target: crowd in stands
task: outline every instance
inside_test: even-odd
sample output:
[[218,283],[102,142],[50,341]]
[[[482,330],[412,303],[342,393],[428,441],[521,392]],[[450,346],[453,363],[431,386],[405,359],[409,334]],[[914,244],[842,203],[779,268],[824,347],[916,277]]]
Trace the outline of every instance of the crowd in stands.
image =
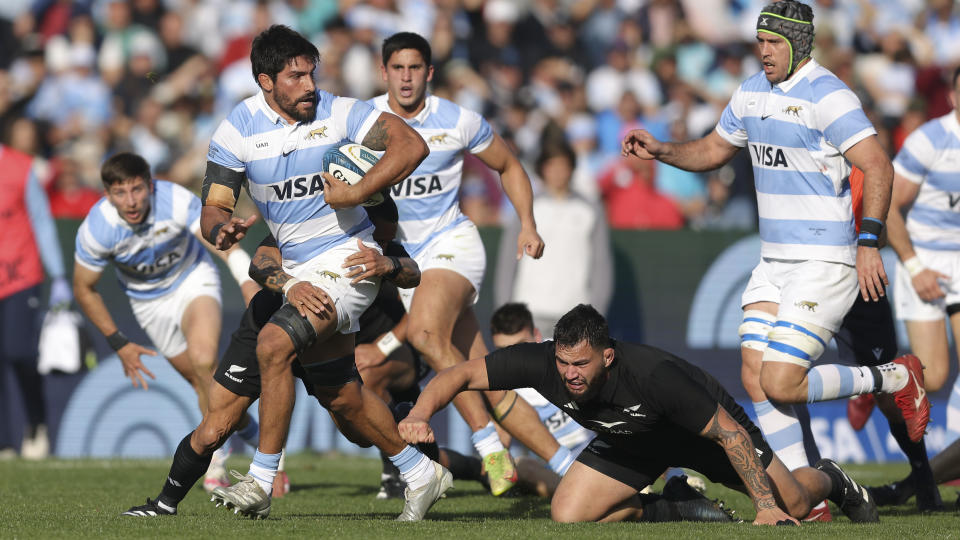
[[[99,166],[107,155],[128,149],[146,157],[157,176],[199,190],[211,131],[238,100],[257,91],[248,57],[252,37],[273,23],[283,23],[310,37],[322,52],[316,76],[321,89],[365,100],[384,91],[378,71],[380,42],[400,30],[418,31],[432,43],[436,70],[431,91],[485,114],[518,154],[533,177],[541,151],[554,146],[569,146],[577,156],[572,188],[588,200],[602,203],[611,228],[678,229],[752,229],[757,224],[749,156],[743,151],[728,167],[698,175],[657,163],[620,159],[620,140],[626,130],[642,125],[662,140],[696,138],[713,129],[730,95],[742,80],[759,70],[754,48],[756,16],[767,0],[9,0],[0,3],[0,141],[42,159],[47,169],[43,179],[56,218],[81,218],[100,195]],[[952,0],[809,0],[815,6],[815,58],[845,81],[860,97],[889,152],[893,153],[914,127],[949,110],[947,75],[960,61],[960,16]],[[496,178],[474,159],[466,167],[462,206],[478,225],[499,224],[512,214]],[[250,204],[240,214],[254,212]]]

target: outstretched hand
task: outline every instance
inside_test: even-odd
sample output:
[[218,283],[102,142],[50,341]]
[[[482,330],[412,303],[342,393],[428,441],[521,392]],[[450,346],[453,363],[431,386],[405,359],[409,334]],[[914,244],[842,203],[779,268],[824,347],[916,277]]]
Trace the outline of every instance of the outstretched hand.
[[885,288],[889,282],[883,266],[882,258],[877,248],[858,245],[856,261],[856,268],[861,295],[864,301],[877,301],[885,295]]
[[767,509],[763,509],[758,512],[756,518],[753,523],[755,525],[791,525],[798,526],[800,525],[799,521],[785,513],[778,507]]
[[621,149],[622,156],[627,157],[631,155],[647,160],[656,159],[663,150],[664,144],[647,131],[642,129],[633,129],[627,133],[622,142]]
[[435,442],[435,436],[428,422],[424,419],[419,418],[412,415],[409,415],[398,424],[398,430],[400,435],[403,440],[411,444],[424,443],[431,443]]
[[125,376],[130,378],[134,388],[141,387],[146,391],[148,388],[148,384],[141,373],[148,375],[151,379],[155,379],[154,374],[147,369],[140,359],[140,355],[156,356],[156,352],[133,342],[129,342],[118,350],[117,354],[122,364]]
[[219,250],[225,251],[245,237],[248,230],[257,220],[257,215],[252,215],[245,219],[237,217],[232,217],[229,222],[222,227],[219,231],[214,245]]

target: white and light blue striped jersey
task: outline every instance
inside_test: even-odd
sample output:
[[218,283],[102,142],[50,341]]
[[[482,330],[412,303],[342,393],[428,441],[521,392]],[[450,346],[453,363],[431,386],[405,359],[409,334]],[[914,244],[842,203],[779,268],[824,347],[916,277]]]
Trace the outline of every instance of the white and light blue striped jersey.
[[209,147],[208,160],[231,170],[245,174],[247,190],[277,241],[283,257],[283,266],[288,271],[372,227],[365,211],[360,206],[335,211],[326,204],[323,196],[322,159],[327,150],[348,142],[360,143],[381,113],[364,102],[351,98],[339,97],[318,89],[316,115],[313,121],[289,124],[266,103],[262,91],[238,104],[216,129]]
[[102,271],[109,261],[114,263],[121,288],[129,297],[140,300],[154,299],[172,292],[200,261],[213,262],[195,234],[200,228],[201,203],[198,197],[183,187],[163,180],[154,180],[154,190],[150,198],[150,209],[144,221],[137,225],[129,225],[105,197],[93,206],[78,230],[75,247],[75,261],[81,265],[95,271]]
[[912,244],[923,248],[937,250],[960,250],[960,127],[955,110],[945,115],[927,122],[908,136],[894,161],[894,170],[905,179],[920,185],[917,197],[907,215],[906,225]]
[[578,449],[594,438],[596,434],[584,428],[565,413],[547,400],[535,390],[531,388],[521,388],[514,391],[536,410],[541,421],[557,441],[561,445],[571,450]]
[[736,147],[747,147],[752,160],[758,201],[759,227],[762,257],[792,260],[817,260],[855,264],[856,252],[856,232],[848,177],[852,168],[843,155],[852,146],[877,132],[864,113],[856,95],[837,77],[811,59],[787,81],[772,86],[761,71],[742,83],[723,112],[715,131]]
[[[409,177],[390,189],[399,211],[399,224],[397,238],[411,256],[415,256],[440,234],[467,220],[458,207],[463,164],[463,152],[479,153],[488,148],[493,139],[493,132],[489,124],[481,115],[442,98],[428,94],[424,108],[416,117],[404,120],[424,138],[431,153]],[[387,94],[372,99],[368,102],[381,111],[390,112]]]

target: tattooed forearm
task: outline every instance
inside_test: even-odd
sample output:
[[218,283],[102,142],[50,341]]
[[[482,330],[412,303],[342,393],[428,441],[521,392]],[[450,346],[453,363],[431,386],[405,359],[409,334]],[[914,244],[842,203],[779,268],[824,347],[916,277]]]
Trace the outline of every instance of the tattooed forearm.
[[419,285],[421,277],[421,273],[419,267],[412,258],[402,257],[397,259],[399,260],[401,267],[399,272],[393,281],[398,288],[412,288]]
[[377,151],[382,151],[387,149],[387,144],[389,137],[389,132],[387,128],[387,124],[385,119],[381,117],[377,119],[375,123],[368,132],[361,143],[362,145]]
[[729,459],[731,464],[743,481],[754,502],[757,510],[776,508],[776,503],[770,485],[769,480],[749,435],[745,429],[731,417],[719,404],[717,411],[701,434],[706,437],[712,439],[723,447]]
[[249,270],[249,274],[252,279],[263,287],[274,292],[282,292],[284,284],[292,278],[289,274],[285,273],[277,260],[258,251],[253,258]]

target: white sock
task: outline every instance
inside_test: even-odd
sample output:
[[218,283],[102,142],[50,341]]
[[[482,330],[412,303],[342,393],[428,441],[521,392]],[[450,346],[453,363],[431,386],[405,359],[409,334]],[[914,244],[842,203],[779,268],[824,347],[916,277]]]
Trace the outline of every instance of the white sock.
[[792,405],[788,404],[777,404],[767,401],[753,403],[759,426],[768,444],[788,469],[792,471],[798,468],[809,466],[804,447],[802,430]]
[[264,454],[258,449],[255,453],[254,458],[250,466],[249,473],[257,482],[263,490],[269,497],[272,493],[272,488],[274,479],[277,473],[279,462],[282,454]]
[[433,461],[414,447],[408,445],[398,454],[393,456],[389,456],[390,461],[396,466],[400,473],[401,478],[411,490],[416,490],[424,486],[430,481],[434,471]]
[[868,393],[872,392],[875,385],[875,369],[868,367],[859,367],[834,364],[825,364],[810,369],[807,374],[808,379],[808,390],[807,403],[819,402]]
[[481,457],[484,458],[490,454],[505,450],[492,421],[491,421],[483,428],[475,432],[470,436],[475,448]]

